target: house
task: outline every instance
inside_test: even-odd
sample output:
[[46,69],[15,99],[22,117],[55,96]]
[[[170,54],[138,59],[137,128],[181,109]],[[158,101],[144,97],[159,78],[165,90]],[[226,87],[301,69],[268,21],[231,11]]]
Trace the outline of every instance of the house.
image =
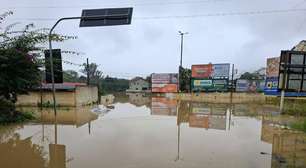
[[[78,106],[87,105],[98,101],[98,88],[95,86],[88,86],[84,83],[71,83],[66,82],[62,83],[57,83],[55,84],[56,94],[55,93],[56,100],[56,104],[59,106],[65,106],[74,107]],[[53,105],[52,86],[53,85],[44,83],[41,86],[33,89],[27,94],[23,95],[18,95],[16,105],[21,106],[37,106],[41,104],[46,105]]]
[[129,88],[127,91],[128,92],[146,92],[150,90],[150,86],[149,82],[144,79],[140,77],[137,77],[133,78],[131,81],[130,79]]

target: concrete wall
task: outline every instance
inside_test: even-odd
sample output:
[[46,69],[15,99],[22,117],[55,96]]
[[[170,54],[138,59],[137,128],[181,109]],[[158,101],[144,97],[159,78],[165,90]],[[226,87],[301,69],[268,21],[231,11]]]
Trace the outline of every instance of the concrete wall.
[[[176,98],[180,100],[193,101],[201,102],[214,103],[231,103],[231,94],[229,93],[179,93],[181,94],[177,94]],[[260,93],[233,93],[232,103],[238,103],[257,102],[265,102],[265,98],[264,94]]]
[[98,88],[95,86],[77,86],[76,89],[75,94],[76,94],[75,98],[76,102],[76,106],[79,106],[91,104],[98,101]]
[[[41,95],[40,91],[32,91],[28,93],[30,94],[24,95],[18,95],[18,97],[16,105],[21,106],[37,106],[37,104],[39,104],[41,100]],[[75,106],[75,92],[73,91],[67,92],[69,91],[57,91],[55,97],[56,95],[56,100],[58,105],[61,106]],[[53,104],[53,99],[52,92],[48,91],[43,91],[42,94],[42,101],[45,105],[46,104],[49,102],[51,104]]]
[[[56,99],[57,105],[62,106],[72,107],[86,105],[93,103],[98,101],[98,90],[96,86],[77,86],[75,90],[73,91],[56,91]],[[18,99],[16,105],[19,106],[36,106],[40,103],[41,99],[41,95],[40,91],[32,91],[27,95],[18,95]],[[42,94],[42,99],[44,104],[48,103],[53,104],[53,99],[52,92],[50,91],[43,91]]]

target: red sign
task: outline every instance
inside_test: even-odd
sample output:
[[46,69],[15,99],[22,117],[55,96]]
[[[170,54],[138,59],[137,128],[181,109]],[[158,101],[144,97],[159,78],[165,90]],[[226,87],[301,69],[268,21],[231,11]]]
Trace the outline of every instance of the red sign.
[[192,77],[195,78],[207,78],[212,76],[212,64],[207,64],[205,65],[192,65]]

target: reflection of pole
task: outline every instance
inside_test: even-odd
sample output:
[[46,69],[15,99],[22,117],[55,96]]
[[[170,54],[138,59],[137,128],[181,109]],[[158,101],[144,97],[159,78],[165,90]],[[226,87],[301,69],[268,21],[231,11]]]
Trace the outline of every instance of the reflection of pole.
[[178,127],[177,132],[177,158],[174,160],[177,161],[180,159],[180,127],[181,123],[180,112],[179,108],[180,110],[180,105],[181,103],[180,100],[177,106],[177,110],[176,108],[177,112],[177,129]]
[[180,160],[180,123],[178,126],[178,138],[177,136],[178,140],[177,146],[178,144],[177,149],[177,156],[176,161]]
[[91,121],[89,121],[88,124],[88,129],[90,135],[91,132]]

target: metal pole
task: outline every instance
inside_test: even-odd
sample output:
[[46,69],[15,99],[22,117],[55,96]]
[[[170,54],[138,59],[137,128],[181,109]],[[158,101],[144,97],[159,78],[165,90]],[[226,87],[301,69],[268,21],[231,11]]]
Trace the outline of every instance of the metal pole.
[[51,34],[52,29],[51,28],[49,35],[49,52],[50,56],[49,57],[50,61],[51,77],[52,83],[52,87],[53,103],[53,107],[55,116],[57,115],[56,106],[55,88],[54,83],[54,73],[53,62],[52,47],[52,43]]
[[184,37],[184,33],[179,34],[181,35],[181,53],[180,57],[181,55],[180,60],[180,67],[182,67],[182,63],[183,49],[183,43]]
[[230,100],[232,104],[233,93],[234,83],[234,64],[232,64],[232,71],[231,84],[231,90],[230,99],[232,100]]
[[90,81],[89,74],[89,59],[87,57],[87,62],[86,66],[87,72],[87,85],[89,86]]
[[281,94],[280,107],[280,112],[282,112],[284,107],[285,90],[287,87],[287,79],[288,81],[287,76],[287,64],[285,64],[284,67],[285,69],[283,78],[283,82]]
[[183,47],[184,35],[187,34],[188,34],[188,32],[184,32],[184,33],[180,31],[179,32],[179,33],[181,37],[181,46],[180,59],[180,63],[178,77],[179,81],[178,82],[178,90],[181,91],[180,89],[181,83],[180,82],[181,78],[181,74],[180,74],[182,66],[183,56]]

